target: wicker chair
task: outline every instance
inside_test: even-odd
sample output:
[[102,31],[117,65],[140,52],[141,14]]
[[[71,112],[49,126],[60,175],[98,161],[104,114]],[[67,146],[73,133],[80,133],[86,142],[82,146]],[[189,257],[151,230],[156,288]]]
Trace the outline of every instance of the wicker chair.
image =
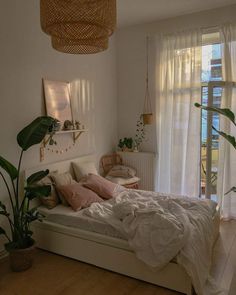
[[104,173],[104,177],[105,177],[112,182],[117,183],[127,188],[132,189],[138,189],[139,187],[138,182],[139,184],[140,179],[138,177],[124,178],[107,176],[107,175],[112,168],[116,165],[123,165],[123,161],[120,155],[115,153],[107,155],[105,155],[101,158],[100,163]]

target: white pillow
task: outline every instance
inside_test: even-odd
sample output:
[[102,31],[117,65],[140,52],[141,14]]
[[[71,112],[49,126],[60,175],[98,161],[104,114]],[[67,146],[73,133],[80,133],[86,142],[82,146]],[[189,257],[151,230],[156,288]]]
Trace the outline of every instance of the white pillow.
[[73,184],[77,182],[74,180],[69,172],[64,172],[66,173],[56,174],[51,175],[51,180],[52,178],[53,183],[56,187],[57,192],[60,200],[63,205],[65,206],[69,206],[69,205],[63,196],[57,188],[57,187],[65,185]]
[[94,162],[72,162],[72,164],[74,171],[75,177],[77,181],[80,181],[83,177],[88,175],[89,174],[93,174],[98,175],[98,172],[95,166]]

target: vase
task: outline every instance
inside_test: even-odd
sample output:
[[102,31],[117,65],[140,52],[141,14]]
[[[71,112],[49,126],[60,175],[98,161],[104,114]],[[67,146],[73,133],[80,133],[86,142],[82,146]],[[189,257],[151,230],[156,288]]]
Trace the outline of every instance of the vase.
[[33,262],[33,258],[35,249],[35,243],[33,243],[33,245],[27,248],[23,249],[15,249],[9,250],[9,252],[10,266],[12,271],[17,272],[24,271],[28,269],[32,266]]

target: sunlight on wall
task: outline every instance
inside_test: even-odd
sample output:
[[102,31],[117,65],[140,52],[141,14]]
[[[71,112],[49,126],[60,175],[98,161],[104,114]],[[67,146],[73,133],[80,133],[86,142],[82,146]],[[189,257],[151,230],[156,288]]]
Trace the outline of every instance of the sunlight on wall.
[[85,126],[85,129],[88,129],[88,133],[86,133],[86,138],[87,143],[86,144],[88,153],[92,153],[96,152],[95,137],[95,108],[94,87],[94,83],[88,80],[84,79],[79,79],[71,81],[71,100],[73,116],[73,120],[78,120],[81,124]]

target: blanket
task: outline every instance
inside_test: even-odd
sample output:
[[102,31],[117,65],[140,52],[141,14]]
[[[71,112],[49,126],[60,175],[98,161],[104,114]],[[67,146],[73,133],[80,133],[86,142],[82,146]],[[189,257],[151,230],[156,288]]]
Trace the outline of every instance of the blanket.
[[110,224],[125,236],[126,236],[130,246],[135,252],[138,258],[150,266],[159,269],[163,268],[167,264],[175,257],[177,257],[177,262],[183,266],[192,279],[193,284],[197,294],[201,295],[220,294],[215,291],[205,291],[210,270],[213,244],[213,231],[212,210],[207,202],[201,200],[181,196],[167,195],[158,193],[143,191],[127,190],[118,194],[117,197],[105,202],[92,204],[89,208],[84,210],[84,214]]

